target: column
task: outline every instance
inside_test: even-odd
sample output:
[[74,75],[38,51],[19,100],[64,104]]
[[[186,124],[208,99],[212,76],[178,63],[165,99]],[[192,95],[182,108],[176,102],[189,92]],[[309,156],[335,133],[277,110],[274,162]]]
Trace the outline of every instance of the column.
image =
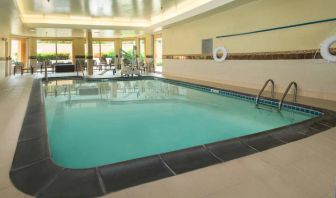
[[120,39],[116,39],[114,42],[115,46],[115,51],[116,55],[120,56],[119,51],[120,53],[121,44],[121,40]]
[[5,75],[6,77],[10,75],[10,65],[11,67],[10,62],[11,62],[10,59],[9,43],[7,39],[5,42],[5,55],[6,59],[5,68]]
[[27,40],[25,39],[21,39],[20,44],[20,54],[21,60],[24,64],[26,69],[28,67],[30,67],[26,64],[28,63],[27,60]]
[[7,60],[6,53],[6,38],[1,38],[0,43],[0,80],[4,78],[5,78],[6,58]]
[[86,40],[83,38],[74,38],[73,41],[73,51],[74,63],[77,58],[85,58],[85,46]]
[[93,56],[92,39],[92,32],[91,30],[87,30],[86,34],[87,50],[87,69],[88,75],[93,75]]
[[29,38],[28,41],[28,46],[29,46],[28,50],[28,54],[29,62],[28,60],[29,68],[31,65],[34,69],[34,70],[38,69],[36,68],[37,64],[37,39],[35,38]]
[[140,57],[140,40],[138,37],[135,39],[136,43],[136,53],[137,57]]

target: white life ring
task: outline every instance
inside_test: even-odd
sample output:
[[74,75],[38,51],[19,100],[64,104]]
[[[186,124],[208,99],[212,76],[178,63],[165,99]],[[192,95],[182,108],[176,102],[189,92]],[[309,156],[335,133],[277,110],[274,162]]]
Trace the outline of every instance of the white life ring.
[[331,54],[330,49],[331,46],[336,43],[336,36],[331,36],[333,37],[330,37],[323,41],[320,46],[320,52],[322,57],[329,62],[336,62],[336,55]]
[[[228,54],[226,48],[222,46],[223,47],[219,47],[215,48],[214,52],[213,53],[213,57],[216,62],[224,62],[227,57]],[[220,51],[221,52],[223,53],[222,57],[219,58],[217,55]]]

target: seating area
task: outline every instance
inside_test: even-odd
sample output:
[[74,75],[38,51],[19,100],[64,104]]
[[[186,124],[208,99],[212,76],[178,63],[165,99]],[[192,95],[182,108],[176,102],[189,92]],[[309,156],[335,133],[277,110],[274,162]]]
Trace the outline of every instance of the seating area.
[[21,74],[22,75],[26,72],[33,74],[34,70],[32,66],[28,67],[25,66],[23,62],[14,62],[13,65],[14,69],[13,67],[13,73],[14,75],[18,73],[19,71]]
[[[99,62],[94,60],[93,63],[93,70],[98,71],[106,72],[107,71],[111,71],[114,76],[119,70],[122,76],[139,76],[143,73],[147,72],[154,72],[154,62],[152,58],[147,58],[146,60],[142,60],[138,58],[137,60],[121,59],[115,58],[108,61],[102,57]],[[13,61],[12,65],[13,67],[13,74],[15,75],[19,73],[22,75],[25,73],[31,74],[38,73],[44,73],[46,69],[48,73],[64,73],[79,72],[83,72],[83,75],[87,70],[87,60],[83,58],[77,58],[74,65],[70,62],[62,63],[64,62],[57,62],[51,63],[54,61],[47,60],[43,62],[38,62],[34,65],[27,66],[23,63],[18,61]]]

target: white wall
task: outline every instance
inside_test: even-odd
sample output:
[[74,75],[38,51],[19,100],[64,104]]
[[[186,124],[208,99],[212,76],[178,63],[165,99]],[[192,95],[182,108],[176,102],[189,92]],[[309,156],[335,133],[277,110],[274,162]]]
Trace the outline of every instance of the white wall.
[[164,55],[190,54],[201,54],[201,40],[210,38],[214,39],[214,47],[220,46],[224,45],[230,53],[258,52],[305,50],[317,49],[322,41],[329,36],[336,34],[336,21],[273,31],[234,37],[220,38],[214,38],[217,36],[253,31],[270,28],[295,24],[324,19],[335,18],[336,0],[324,0],[320,1],[312,0],[257,0],[227,10],[223,9],[217,13],[190,21],[190,22],[173,26],[163,30],[162,34],[163,42],[163,51]]
[[220,83],[256,89],[260,89],[265,81],[270,78],[274,80],[277,87],[276,92],[283,92],[287,86],[291,81],[297,81],[299,88],[299,95],[311,97],[327,99],[336,101],[336,64],[330,64],[323,60],[240,60],[229,60],[223,63],[219,63],[212,60],[178,60],[164,59],[163,74],[186,78],[197,79],[205,81]]
[[0,79],[1,81],[4,77],[5,78],[6,71],[6,67],[7,65],[5,60],[2,60],[6,58],[6,45],[5,41],[1,40],[0,41]]
[[[322,41],[328,37],[336,34],[336,21],[280,30],[248,35],[216,39],[215,36],[245,32],[312,21],[336,17],[335,13],[336,1],[332,0],[317,1],[313,0],[257,0],[246,4],[233,6],[229,9],[221,8],[217,11],[207,15],[198,17],[192,20],[169,27],[162,32],[164,55],[201,55],[201,39],[214,38],[214,47],[225,46],[229,53],[243,53],[309,50],[318,49]],[[336,101],[336,63],[327,63],[323,60],[230,60],[223,63],[217,63],[211,60],[180,60],[164,59],[163,64],[163,74],[196,79],[250,88],[259,89],[267,79],[273,78],[279,87],[278,91],[282,93],[290,81],[297,81],[299,88],[299,95],[328,99]]]

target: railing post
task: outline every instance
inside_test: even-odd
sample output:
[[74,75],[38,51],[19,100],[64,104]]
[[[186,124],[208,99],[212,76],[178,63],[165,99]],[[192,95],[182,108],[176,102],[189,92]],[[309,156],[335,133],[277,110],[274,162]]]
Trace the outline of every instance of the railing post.
[[271,88],[271,97],[274,98],[274,85],[275,87],[274,82],[272,79],[268,79],[264,84],[264,85],[261,89],[256,98],[256,106],[258,106],[259,98],[260,100],[261,95],[268,84],[269,83],[271,83],[272,87]]
[[48,74],[46,62],[45,60],[43,63],[44,64],[45,74],[45,80],[47,83],[48,79]]
[[297,83],[294,81],[292,81],[288,86],[281,99],[279,103],[278,109],[279,111],[283,108],[282,107],[284,100],[288,93],[291,87],[294,86],[293,100],[294,104],[296,102],[297,94]]

